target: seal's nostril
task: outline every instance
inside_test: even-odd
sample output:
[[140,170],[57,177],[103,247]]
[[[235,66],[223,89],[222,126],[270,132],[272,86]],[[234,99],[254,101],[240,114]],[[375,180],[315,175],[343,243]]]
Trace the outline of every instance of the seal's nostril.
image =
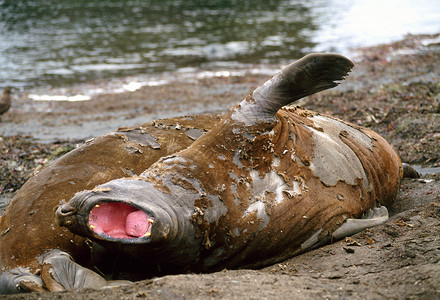
[[55,221],[57,225],[62,226],[68,226],[72,224],[72,217],[69,217],[76,213],[76,209],[70,205],[68,204],[61,204],[63,205],[59,206],[55,213]]
[[76,212],[75,208],[71,206],[68,204],[62,204],[57,210],[57,214],[62,214],[60,215],[68,216],[74,214]]

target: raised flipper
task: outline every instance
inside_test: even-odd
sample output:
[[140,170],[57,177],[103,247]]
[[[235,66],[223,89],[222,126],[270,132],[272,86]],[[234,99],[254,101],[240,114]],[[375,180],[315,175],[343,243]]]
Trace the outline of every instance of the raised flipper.
[[241,102],[239,107],[235,109],[232,119],[243,122],[247,125],[252,125],[259,122],[271,122],[275,120],[275,115],[280,108],[304,97],[338,85],[337,81],[343,80],[354,65],[350,60],[338,54],[315,53],[307,55],[299,60],[289,65],[262,85],[255,89],[246,99]]
[[43,284],[41,278],[37,275],[31,273],[28,268],[19,267],[14,269],[3,272],[0,276],[0,294],[11,294],[36,291],[34,292],[44,291]]
[[365,229],[379,225],[384,223],[388,220],[389,216],[387,208],[385,206],[381,206],[376,208],[371,209],[364,214],[361,219],[346,219],[344,223],[336,230],[332,234],[333,239],[341,239],[359,232]]
[[38,262],[42,265],[41,272],[41,277],[48,290],[53,291],[60,291],[81,288],[89,288],[98,289],[111,286],[118,286],[132,284],[128,281],[108,281],[93,271],[83,267],[73,261],[69,254],[60,250],[52,250],[38,257]]

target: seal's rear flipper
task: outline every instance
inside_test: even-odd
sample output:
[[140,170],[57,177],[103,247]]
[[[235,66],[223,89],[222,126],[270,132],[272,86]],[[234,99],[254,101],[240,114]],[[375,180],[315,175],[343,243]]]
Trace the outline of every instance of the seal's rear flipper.
[[336,81],[343,80],[354,65],[351,61],[343,56],[336,54],[317,53],[308,55],[286,67],[279,73],[253,91],[246,99],[241,102],[239,107],[233,112],[232,119],[243,122],[247,125],[252,125],[258,122],[270,122],[275,120],[275,115],[280,108],[304,97],[339,85]]
[[365,229],[379,225],[385,223],[389,217],[387,208],[384,206],[379,207],[371,209],[360,219],[346,219],[344,223],[336,230],[332,234],[333,239],[341,239],[359,232]]

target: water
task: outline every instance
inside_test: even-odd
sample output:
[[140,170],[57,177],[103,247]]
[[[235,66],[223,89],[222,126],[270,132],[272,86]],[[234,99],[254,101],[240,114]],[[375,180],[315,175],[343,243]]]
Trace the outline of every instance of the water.
[[398,39],[407,33],[440,33],[440,1],[420,0],[379,1],[375,0],[350,1],[340,0],[291,1],[285,0],[247,1],[241,0],[97,0],[93,1],[69,0],[33,0],[26,1],[0,0],[0,88],[11,86],[16,88],[61,87],[103,78],[113,78],[141,74],[154,74],[186,70],[250,69],[255,64],[277,64],[292,60],[312,51],[334,51],[345,53],[352,47],[375,44]]
[[423,176],[423,175],[430,174],[435,174],[439,173],[440,175],[440,167],[426,167],[419,165],[412,165],[412,166],[419,174]]

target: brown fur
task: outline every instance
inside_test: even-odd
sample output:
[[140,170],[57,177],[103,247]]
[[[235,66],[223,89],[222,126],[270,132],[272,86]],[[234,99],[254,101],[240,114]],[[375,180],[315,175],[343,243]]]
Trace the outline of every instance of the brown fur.
[[[379,205],[390,206],[397,192],[402,172],[400,159],[385,140],[373,132],[334,118],[299,108],[280,108],[302,97],[337,85],[336,81],[343,79],[354,64],[349,60],[336,54],[311,54],[287,67],[253,92],[217,124],[208,116],[199,128],[212,128],[207,134],[191,144],[188,136],[180,143],[170,131],[153,134],[154,122],[144,128],[122,130],[106,138],[123,140],[115,145],[101,145],[94,151],[82,154],[94,168],[81,189],[92,187],[113,177],[127,176],[78,194],[57,210],[58,223],[109,247],[113,246],[137,259],[138,264],[155,262],[183,270],[190,269],[199,271],[243,267],[259,267],[281,261],[332,239],[333,234],[347,219],[358,218],[367,211]],[[19,261],[31,264],[36,253],[45,250],[48,245],[68,252],[76,258],[88,257],[83,237],[71,242],[75,237],[63,230],[58,234],[41,232],[54,224],[38,225],[34,218],[29,231],[19,223],[37,216],[53,215],[54,206],[70,196],[61,194],[58,200],[30,202],[36,207],[26,206],[24,202],[16,200],[11,213],[1,221],[5,236],[16,230],[8,244],[11,248],[19,235],[37,233],[27,239],[33,241],[43,236],[47,239],[32,246],[35,254],[13,249],[28,257]],[[89,212],[102,201],[128,202],[145,211],[155,219],[150,235],[137,239],[120,239],[94,232],[89,219]],[[81,158],[74,166],[74,176],[83,179],[89,173]],[[50,178],[59,178],[57,167],[48,170],[56,175],[45,175],[44,188],[50,187]],[[2,261],[11,264],[7,250],[0,239]],[[72,172],[64,165],[62,179],[70,184]],[[169,153],[165,149],[178,150],[185,142],[189,147],[170,156],[159,158]],[[14,219],[10,216],[20,210],[25,214],[18,215],[15,226],[10,225]],[[106,165],[115,173],[102,170]],[[158,160],[140,175],[141,170]],[[103,166],[98,162],[106,155]],[[159,149],[164,152],[155,152],[150,149]],[[344,229],[342,234],[352,234]],[[152,140],[151,136],[157,136],[157,141]],[[102,156],[95,153],[104,150]],[[150,135],[142,135],[148,130]]]
[[[208,130],[219,120],[219,116],[211,115],[171,118],[147,123],[140,126],[129,128],[123,128],[112,134],[104,135],[82,145],[49,165],[28,180],[17,193],[5,213],[0,220],[0,260],[1,270],[11,269],[20,266],[37,267],[36,257],[49,249],[57,248],[68,252],[80,262],[87,264],[90,256],[88,247],[85,242],[85,238],[71,233],[66,229],[55,225],[54,214],[56,209],[63,201],[67,201],[80,191],[93,188],[98,185],[113,179],[139,174],[160,158],[187,147],[194,141],[194,137],[188,135],[189,130],[196,128],[201,132]],[[157,143],[150,146],[145,138],[146,134],[156,139]]]
[[[300,108],[281,109],[277,114],[277,123],[264,122],[248,127],[227,117],[217,126],[187,149],[175,154],[185,160],[176,164],[166,159],[158,162],[141,175],[148,181],[156,182],[156,188],[166,187],[166,178],[189,191],[197,191],[194,182],[198,182],[202,190],[200,197],[194,201],[195,209],[193,222],[203,243],[199,259],[212,258],[220,248],[221,257],[210,269],[230,268],[240,266],[257,267],[267,265],[302,252],[301,245],[316,232],[322,229],[319,240],[329,240],[333,231],[339,227],[348,218],[359,218],[365,211],[380,204],[390,206],[396,194],[402,173],[400,160],[388,143],[375,132],[338,120],[342,124],[356,129],[367,135],[372,143],[372,150],[366,148],[346,132],[340,129],[339,138],[358,156],[368,177],[369,185],[368,190],[362,178],[356,178],[354,184],[339,180],[335,186],[328,186],[311,170],[310,165],[315,155],[315,148],[310,127],[321,132],[325,130],[315,125],[313,118],[319,114]],[[256,195],[251,191],[257,184],[251,176],[250,171],[257,171],[261,179],[272,170],[292,189],[292,178],[302,186],[300,195],[291,195],[286,187],[281,203],[277,203],[276,194],[267,187],[262,187],[266,192],[261,195]],[[218,196],[227,208],[227,213],[221,216],[217,222],[208,222],[204,216],[214,206],[208,199]],[[263,221],[256,212],[246,213],[251,204],[256,201],[256,197],[265,204],[265,213],[271,218],[263,228],[259,228]],[[279,159],[279,164],[274,166],[275,159]],[[254,136],[254,140],[245,137]],[[295,159],[291,159],[294,152]]]

